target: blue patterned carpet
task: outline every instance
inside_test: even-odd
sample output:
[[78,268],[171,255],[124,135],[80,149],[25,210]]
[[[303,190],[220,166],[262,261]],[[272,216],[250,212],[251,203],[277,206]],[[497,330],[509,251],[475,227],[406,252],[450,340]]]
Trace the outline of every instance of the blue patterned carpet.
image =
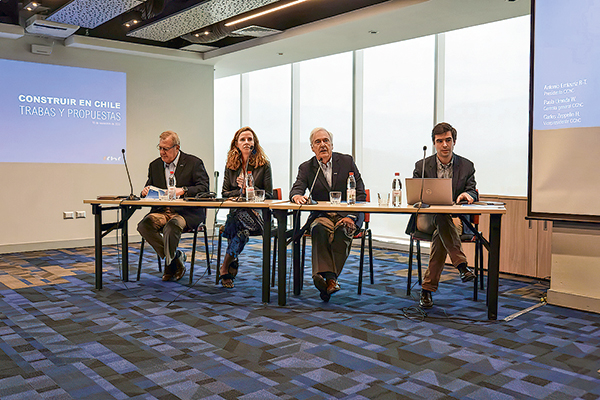
[[[424,313],[417,306],[418,285],[412,297],[406,297],[406,254],[375,250],[375,285],[365,280],[362,295],[356,295],[358,251],[354,249],[341,278],[342,290],[334,295],[329,303],[322,303],[307,271],[302,296],[289,296],[287,307],[278,307],[275,288],[272,292],[272,304],[261,305],[260,272],[261,241],[252,239],[240,260],[240,272],[233,289],[226,290],[214,285],[214,275],[202,275],[205,260],[201,244],[197,255],[196,284],[189,289],[186,276],[179,282],[161,282],[154,253],[150,249],[144,253],[144,270],[140,282],[122,282],[119,277],[118,252],[113,246],[105,249],[104,290],[94,290],[93,248],[6,254],[0,260],[0,399],[20,399],[347,399],[596,399],[600,397],[600,320],[599,315],[544,305],[505,323],[503,318],[540,302],[547,288],[547,283],[501,277],[499,321],[486,321],[485,292],[476,303],[472,299],[472,284],[462,284],[454,271],[445,271],[433,308]],[[131,264],[137,265],[138,250],[132,245]],[[191,241],[182,241],[189,260]]]

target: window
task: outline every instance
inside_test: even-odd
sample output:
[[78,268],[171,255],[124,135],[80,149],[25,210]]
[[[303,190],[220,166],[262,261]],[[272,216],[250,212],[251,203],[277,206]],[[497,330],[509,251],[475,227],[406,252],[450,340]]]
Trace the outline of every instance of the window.
[[445,119],[455,127],[458,133],[455,152],[474,161],[479,192],[487,194],[526,195],[527,189],[529,73],[529,17],[525,16],[446,33]]
[[287,65],[256,71],[249,73],[248,116],[248,124],[255,132],[271,163],[273,179],[273,188],[282,188],[282,193],[285,199],[289,192],[290,172],[291,93],[291,65]]
[[[371,48],[364,51],[364,103],[363,142],[358,144],[363,146],[363,161],[361,170],[366,187],[371,189],[371,196],[376,199],[378,193],[385,194],[391,193],[391,184],[395,172],[399,172],[403,183],[406,177],[412,177],[415,162],[423,157],[422,146],[426,145],[431,148],[430,134],[433,122],[434,68],[434,52],[435,40],[433,36],[421,38]],[[408,217],[371,214],[372,229],[379,236],[403,236]],[[406,204],[406,196],[403,189],[403,204]]]
[[[235,132],[240,128],[240,76],[237,75],[229,77],[215,80],[214,106],[215,112],[214,133],[214,146],[215,150],[214,159],[214,170],[219,173],[217,196],[220,198],[223,178],[223,173],[230,144]],[[212,180],[214,189],[214,181]]]

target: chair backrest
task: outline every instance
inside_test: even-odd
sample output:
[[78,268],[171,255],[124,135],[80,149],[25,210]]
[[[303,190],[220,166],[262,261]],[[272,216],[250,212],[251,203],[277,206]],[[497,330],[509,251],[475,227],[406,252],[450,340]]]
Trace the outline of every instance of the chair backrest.
[[282,189],[280,188],[276,188],[274,189],[273,190],[273,199],[276,200],[282,200]]
[[[478,227],[480,221],[480,215],[478,214],[476,214],[472,216],[472,223],[476,226],[474,227]],[[476,189],[477,195],[479,199],[479,191],[480,190]]]

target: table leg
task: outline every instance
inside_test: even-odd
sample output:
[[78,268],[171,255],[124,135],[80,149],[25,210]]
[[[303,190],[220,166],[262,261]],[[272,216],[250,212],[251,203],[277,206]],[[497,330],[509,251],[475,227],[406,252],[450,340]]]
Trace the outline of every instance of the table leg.
[[489,240],[490,246],[489,250],[488,267],[487,306],[488,304],[488,320],[497,320],[498,306],[499,271],[500,242],[501,222],[501,214],[490,214]]
[[121,206],[121,223],[120,221],[121,229],[121,240],[122,246],[121,250],[122,254],[122,277],[123,281],[128,282],[129,273],[128,246],[128,221],[130,216],[132,212],[128,210],[127,206]]
[[301,245],[302,235],[297,235],[297,232],[299,232],[300,226],[300,211],[296,211],[293,215],[293,228],[294,236],[299,236],[293,242],[292,252],[293,262],[293,287],[294,295],[297,296],[301,294],[303,276],[300,265],[300,249]]
[[286,306],[286,284],[287,244],[286,236],[287,220],[287,210],[273,210],[274,214],[277,220],[278,228],[278,249],[277,247],[278,255],[278,305],[282,306]]
[[267,207],[262,209],[264,223],[263,236],[263,257],[262,276],[262,303],[270,303],[270,272],[271,250],[271,210]]
[[94,229],[95,257],[95,286],[98,290],[102,289],[102,206],[99,204],[92,204],[92,211],[94,215],[95,224]]

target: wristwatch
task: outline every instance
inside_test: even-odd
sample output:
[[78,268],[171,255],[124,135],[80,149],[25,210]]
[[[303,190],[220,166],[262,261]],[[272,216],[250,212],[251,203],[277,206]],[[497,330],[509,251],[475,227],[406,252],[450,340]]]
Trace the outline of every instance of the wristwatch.
[[186,196],[188,191],[188,187],[184,186],[182,188],[184,192],[183,195],[184,198]]

